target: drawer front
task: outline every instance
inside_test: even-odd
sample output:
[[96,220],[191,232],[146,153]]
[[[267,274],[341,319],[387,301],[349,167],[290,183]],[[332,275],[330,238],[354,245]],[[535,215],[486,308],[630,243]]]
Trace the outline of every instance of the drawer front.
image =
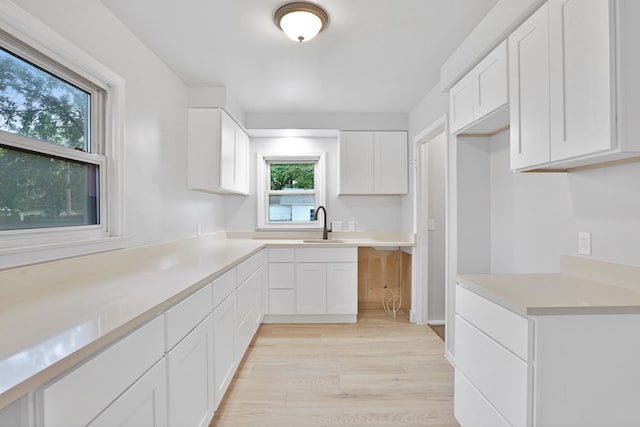
[[216,307],[230,295],[234,291],[237,286],[236,273],[236,269],[234,268],[225,273],[221,276],[213,281],[213,304],[214,308]]
[[268,273],[269,274],[268,281],[270,289],[295,289],[295,263],[279,263],[271,264],[270,262]]
[[482,331],[506,347],[525,361],[531,361],[530,343],[531,337],[529,331],[529,320],[486,299],[458,285],[456,289],[456,313]]
[[513,427],[526,427],[528,423],[528,401],[530,394],[530,384],[529,365],[456,314],[455,331],[456,366],[464,375]]
[[166,351],[170,350],[184,337],[200,323],[213,309],[212,286],[211,283],[185,299],[164,313],[167,339],[166,342]]
[[456,419],[462,427],[512,427],[481,394],[457,368],[455,374],[455,383],[454,414]]
[[241,263],[236,267],[237,271],[237,283],[241,284],[249,278],[264,262],[265,258],[264,251],[260,251]]
[[295,255],[294,248],[268,248],[268,262],[295,262]]
[[38,407],[41,413],[38,417],[44,426],[60,426],[69,427],[86,425],[157,362],[164,355],[164,323],[162,317],[157,317],[73,371],[55,382],[43,388],[38,394]]
[[295,248],[296,261],[299,262],[357,262],[358,253],[357,248],[353,248]]
[[236,312],[238,324],[243,321],[249,312],[254,309],[258,309],[260,307],[254,307],[258,301],[255,296],[261,294],[262,276],[261,274],[257,273],[244,283],[238,287],[236,295],[237,295],[237,305]]

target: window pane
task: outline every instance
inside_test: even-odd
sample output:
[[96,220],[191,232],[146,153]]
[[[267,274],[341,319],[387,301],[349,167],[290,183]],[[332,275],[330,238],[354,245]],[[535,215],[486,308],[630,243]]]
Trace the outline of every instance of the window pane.
[[315,207],[315,194],[309,194],[305,195],[269,195],[269,222],[309,222],[313,220],[313,214]]
[[314,189],[314,163],[301,163],[297,164],[270,164],[270,189],[275,190]]
[[0,129],[12,133],[41,140],[65,147],[90,151],[90,144],[89,140],[90,94],[0,48]]
[[57,227],[99,224],[99,208],[98,204],[99,184],[98,180],[99,166],[82,163],[0,146],[0,230]]

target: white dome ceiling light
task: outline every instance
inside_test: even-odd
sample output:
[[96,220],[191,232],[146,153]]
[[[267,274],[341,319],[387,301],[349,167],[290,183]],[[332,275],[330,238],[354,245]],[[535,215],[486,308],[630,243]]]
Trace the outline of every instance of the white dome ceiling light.
[[281,6],[275,13],[274,19],[277,26],[290,38],[295,41],[304,42],[312,39],[321,31],[325,28],[328,22],[328,15],[322,8],[314,4],[305,2],[295,2]]

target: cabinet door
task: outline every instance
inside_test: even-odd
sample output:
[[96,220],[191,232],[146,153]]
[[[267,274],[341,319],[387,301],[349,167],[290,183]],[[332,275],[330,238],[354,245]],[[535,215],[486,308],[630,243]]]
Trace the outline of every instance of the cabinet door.
[[268,294],[268,313],[274,315],[291,315],[296,313],[295,294],[296,294],[295,289],[269,289]]
[[163,358],[103,412],[87,426],[94,427],[116,427],[120,426],[153,427],[168,426],[167,420],[165,362]]
[[217,173],[218,173],[219,153],[218,140],[220,132],[219,125],[219,117],[220,113],[219,109],[213,108],[188,108],[188,133],[187,137],[188,145],[187,154],[188,152],[187,184],[189,189],[208,192],[217,192],[219,183]]
[[508,100],[507,59],[507,46],[505,41],[500,44],[479,63],[474,69],[475,78],[474,115],[474,121],[478,120],[506,104]]
[[233,191],[237,190],[236,179],[235,161],[236,145],[236,122],[223,111],[221,111],[220,118],[220,155],[219,180],[221,188],[228,191]]
[[548,162],[550,158],[549,91],[549,52],[548,7],[546,3],[514,32],[509,38],[510,129],[510,155],[511,169],[515,170]]
[[408,167],[407,144],[407,134],[404,132],[375,132],[374,137],[374,194],[408,194]]
[[169,426],[208,426],[213,416],[214,410],[214,369],[213,340],[213,315],[209,315],[202,323],[187,336],[171,351],[167,355],[168,389],[168,406]]
[[327,310],[327,286],[326,281],[327,277],[326,264],[322,263],[298,263],[296,266],[296,310],[297,314],[326,314]]
[[474,118],[474,102],[473,76],[471,73],[461,79],[456,85],[451,88],[449,93],[450,99],[450,133],[454,134],[459,130],[473,122]]
[[239,193],[246,194],[250,194],[249,163],[250,158],[249,149],[249,145],[250,143],[249,136],[236,124],[235,139],[235,179],[236,189]]
[[223,397],[232,379],[236,369],[235,346],[235,333],[236,329],[235,308],[235,291],[221,303],[213,312],[214,320],[214,361],[215,407],[217,408]]
[[373,132],[341,132],[339,144],[339,185],[338,194],[373,194],[374,190],[373,175],[374,162],[373,157]]
[[327,314],[357,314],[358,308],[358,292],[357,263],[329,263],[327,266]]
[[613,95],[611,22],[612,20],[610,2],[601,0],[550,0],[549,5],[549,19],[551,43],[550,48],[551,104],[551,161],[560,160],[604,150],[611,148],[613,143],[613,121],[612,117]]

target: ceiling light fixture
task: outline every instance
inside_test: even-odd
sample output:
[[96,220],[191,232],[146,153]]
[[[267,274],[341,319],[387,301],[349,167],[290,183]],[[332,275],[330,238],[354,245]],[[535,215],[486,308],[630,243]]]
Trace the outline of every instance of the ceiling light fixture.
[[325,28],[328,22],[328,15],[322,8],[314,4],[306,2],[295,2],[281,6],[275,13],[274,19],[277,26],[290,38],[295,41],[304,42],[312,39],[321,31]]

